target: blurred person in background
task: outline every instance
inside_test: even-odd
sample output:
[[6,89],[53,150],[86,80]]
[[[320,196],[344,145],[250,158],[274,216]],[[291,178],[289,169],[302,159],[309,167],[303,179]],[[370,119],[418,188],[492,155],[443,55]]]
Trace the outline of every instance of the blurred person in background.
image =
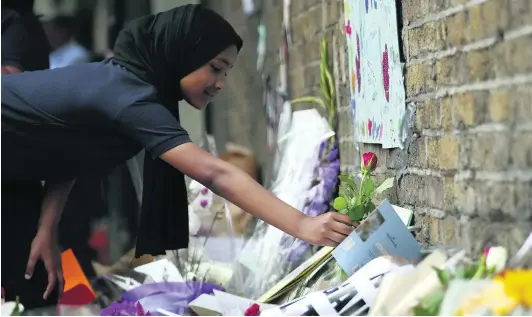
[[[38,225],[43,195],[43,188],[40,182],[30,184],[16,180],[2,180],[2,189],[1,203],[2,215],[1,250],[2,254],[1,277],[2,288],[6,290],[6,301],[14,300],[17,295],[28,309],[42,307],[56,304],[58,296],[58,288],[52,291],[48,299],[43,299],[42,292],[48,282],[48,275],[44,263],[40,260],[35,266],[32,280],[23,280],[23,276],[28,258],[28,251],[35,236],[35,231]],[[33,11],[34,0],[1,0],[2,22],[1,71],[2,75],[6,75],[29,71],[43,70],[49,68],[49,56],[50,48],[44,31],[38,18]],[[61,269],[56,255],[57,270]]]
[[2,13],[1,38],[2,42],[1,53],[1,68],[2,74],[18,73],[24,71],[43,70],[49,68],[49,57],[50,47],[38,17],[33,13],[33,0],[1,0]]
[[[32,186],[44,179],[48,185],[40,208],[32,216],[42,210],[39,225],[30,228],[37,231],[30,250],[15,239],[9,241],[30,254],[25,273],[27,279],[32,279],[35,263],[42,258],[48,270],[49,283],[45,293],[46,298],[57,283],[62,283],[62,273],[57,263],[55,239],[56,228],[71,187],[77,177],[99,173],[118,166],[144,149],[142,208],[135,255],[165,255],[166,251],[187,248],[189,239],[187,190],[184,175],[187,175],[256,217],[310,244],[337,246],[353,231],[353,225],[348,215],[332,212],[314,217],[305,215],[276,197],[239,168],[214,156],[191,142],[187,132],[180,124],[178,102],[183,99],[198,110],[203,110],[224,87],[227,74],[235,63],[243,41],[230,24],[218,14],[200,5],[186,5],[135,20],[120,32],[115,45],[113,58],[99,63],[88,63],[43,71],[2,76],[2,179],[22,182]],[[19,267],[11,273],[16,278],[23,278]],[[26,223],[21,222],[12,232]]]
[[43,24],[44,28],[52,49],[50,56],[50,69],[68,66],[76,64],[90,62],[91,58],[90,52],[75,40],[77,28],[76,21],[74,17],[64,15],[60,15],[53,18]]

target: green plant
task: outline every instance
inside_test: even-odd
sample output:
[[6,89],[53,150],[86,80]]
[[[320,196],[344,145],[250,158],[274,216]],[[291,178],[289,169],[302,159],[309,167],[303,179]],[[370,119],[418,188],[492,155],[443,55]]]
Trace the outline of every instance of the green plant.
[[[324,99],[314,96],[306,96],[294,99],[290,102],[293,104],[302,103],[317,103],[326,111],[329,124],[333,129],[336,127],[335,97],[335,90],[334,81],[328,67],[327,61],[328,59],[328,47],[326,39],[323,37],[321,44],[321,53],[320,76],[320,84],[323,94]],[[329,147],[334,143],[335,139],[334,136],[329,139],[328,146]]]

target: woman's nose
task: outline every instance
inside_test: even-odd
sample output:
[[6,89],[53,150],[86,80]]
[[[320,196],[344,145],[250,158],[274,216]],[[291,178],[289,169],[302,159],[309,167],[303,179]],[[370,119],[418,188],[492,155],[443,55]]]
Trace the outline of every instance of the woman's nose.
[[215,86],[217,89],[218,90],[223,90],[225,87],[225,77],[222,79],[218,79],[215,85]]

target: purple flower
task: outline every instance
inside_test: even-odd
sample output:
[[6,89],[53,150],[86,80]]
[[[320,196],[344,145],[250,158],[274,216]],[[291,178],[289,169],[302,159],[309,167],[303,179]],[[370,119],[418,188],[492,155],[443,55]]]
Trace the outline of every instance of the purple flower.
[[321,158],[323,154],[325,147],[327,143],[327,141],[323,141],[320,145],[318,157],[320,157]]
[[141,304],[137,302],[136,307],[136,316],[151,316],[151,314],[152,313],[148,312],[145,313],[144,309]]
[[208,201],[204,199],[200,201],[200,204],[202,208],[204,208],[208,205]]
[[204,195],[208,194],[209,190],[209,189],[205,187],[201,189],[200,192],[203,196]]
[[334,160],[338,158],[339,149],[337,148],[333,148],[329,153],[326,158],[329,162]]
[[[319,153],[320,161],[314,172],[314,181],[308,193],[308,200],[302,211],[305,214],[311,216],[318,216],[328,211],[329,207],[337,188],[338,178],[340,170],[340,163],[339,156],[338,141],[335,140],[326,158],[322,161],[328,140],[321,143]],[[281,243],[284,249],[289,249],[288,260],[297,265],[302,258],[309,249],[309,245],[303,241],[284,234]]]

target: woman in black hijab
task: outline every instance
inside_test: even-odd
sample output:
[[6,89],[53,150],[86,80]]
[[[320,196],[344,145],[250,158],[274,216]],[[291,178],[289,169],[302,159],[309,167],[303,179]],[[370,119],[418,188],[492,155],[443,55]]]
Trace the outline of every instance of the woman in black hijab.
[[[310,243],[336,246],[352,231],[349,218],[336,212],[310,218],[278,199],[239,169],[211,155],[192,143],[179,122],[178,100],[183,99],[196,108],[202,110],[224,86],[225,76],[235,63],[243,42],[227,21],[212,11],[198,5],[186,5],[155,15],[151,15],[132,22],[118,35],[112,60],[38,72],[9,75],[2,78],[2,178],[35,185],[43,179],[46,183],[36,236],[31,244],[18,247],[31,249],[27,269],[9,273],[15,281],[24,275],[31,280],[35,263],[42,258],[48,273],[48,286],[45,296],[49,295],[58,278],[61,284],[62,272],[55,253],[54,234],[65,198],[74,178],[112,168],[145,148],[147,153],[144,165],[143,205],[136,253],[158,255],[168,250],[183,248],[188,245],[187,196],[183,174],[190,176],[248,212],[290,234]],[[3,209],[3,213],[17,211]]]

